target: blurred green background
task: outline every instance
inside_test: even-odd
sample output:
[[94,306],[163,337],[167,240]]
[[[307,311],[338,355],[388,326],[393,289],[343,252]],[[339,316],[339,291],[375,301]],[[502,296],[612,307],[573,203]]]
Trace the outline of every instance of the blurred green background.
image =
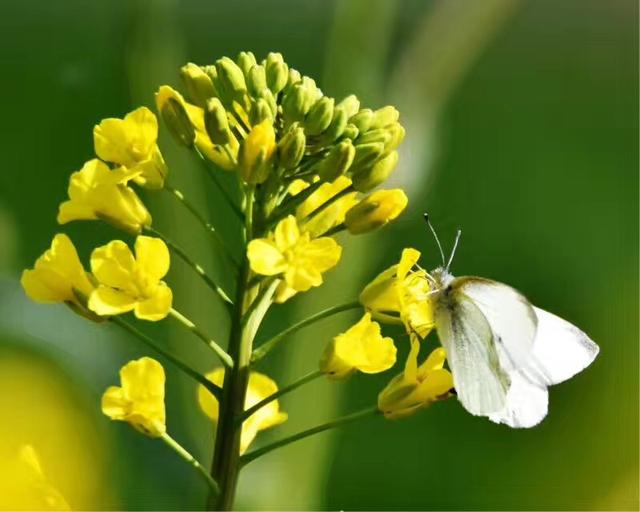
[[[326,285],[271,313],[260,337],[277,332],[278,326],[329,305],[352,300],[366,282],[397,259],[403,246],[420,248],[429,267],[437,265],[436,249],[422,222],[421,212],[429,211],[443,239],[450,243],[458,226],[465,230],[453,272],[486,276],[514,285],[536,304],[576,323],[601,345],[601,354],[589,370],[550,391],[550,415],[534,430],[513,430],[467,414],[454,400],[443,403],[406,420],[393,423],[377,418],[295,444],[253,463],[242,476],[238,507],[249,509],[557,509],[638,510],[638,6],[635,0],[442,1],[404,0],[290,0],[217,2],[208,0],[84,1],[3,0],[0,34],[3,169],[0,175],[0,434],[4,448],[30,441],[42,456],[44,469],[75,509],[191,509],[201,507],[206,492],[197,477],[163,445],[99,415],[99,397],[106,386],[117,383],[117,369],[127,360],[152,353],[114,328],[89,324],[63,307],[37,305],[26,300],[18,284],[20,272],[39,256],[59,229],[54,218],[71,173],[93,155],[91,127],[103,117],[119,117],[141,103],[153,107],[153,93],[161,83],[178,84],[178,67],[189,61],[203,64],[250,49],[259,57],[280,50],[290,65],[315,78],[327,95],[357,94],[367,106],[397,105],[408,133],[394,181],[408,189],[410,210],[383,233],[346,241],[344,260]],[[261,443],[370,404],[392,373],[369,377],[357,376],[345,383],[316,382],[281,401],[291,421],[259,438]],[[194,385],[168,367],[168,423],[171,433],[205,462],[210,460],[213,427],[196,407]],[[344,314],[297,335],[262,368],[283,384],[314,368],[326,337],[345,328],[355,317]],[[215,224],[232,237],[228,213],[189,157],[162,134],[161,144],[176,182],[209,212]],[[228,328],[220,307],[188,270],[176,263],[169,277],[178,305],[219,336]],[[154,219],[209,267],[221,272],[210,255],[206,235],[170,199],[147,197]],[[166,323],[144,327],[204,371],[215,364],[196,342]],[[86,259],[92,248],[118,235],[95,222],[65,226]]]

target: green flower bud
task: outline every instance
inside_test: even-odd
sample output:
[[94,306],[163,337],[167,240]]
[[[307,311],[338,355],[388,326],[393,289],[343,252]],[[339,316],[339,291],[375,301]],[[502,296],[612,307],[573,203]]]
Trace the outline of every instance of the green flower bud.
[[314,104],[305,119],[305,129],[309,135],[319,135],[329,126],[332,120],[334,108],[334,99],[326,97],[322,97]]
[[373,111],[370,109],[362,109],[357,113],[349,119],[349,122],[355,125],[358,129],[360,133],[366,132],[370,127],[373,120]]
[[301,82],[302,78],[301,74],[296,70],[292,68],[289,69],[289,70],[287,82],[286,87],[288,89],[292,87],[294,85],[300,82]]
[[286,169],[293,169],[299,164],[304,155],[306,142],[305,131],[295,122],[280,141],[278,145],[278,152],[280,165]]
[[252,125],[256,125],[266,120],[273,122],[274,117],[271,109],[267,101],[261,98],[256,101],[252,103],[249,115],[249,120]]
[[230,142],[232,135],[229,129],[227,114],[222,104],[218,98],[210,98],[206,104],[204,119],[207,133],[214,144],[224,145]]
[[270,108],[272,113],[272,117],[274,120],[277,114],[278,108],[277,101],[275,97],[273,92],[268,88],[264,88],[259,92],[258,97],[266,101]]
[[340,102],[337,106],[339,108],[344,109],[347,114],[348,119],[353,116],[358,112],[360,107],[360,103],[358,99],[355,95],[349,95]]
[[238,54],[236,61],[238,65],[246,77],[250,71],[253,66],[257,64],[256,58],[252,52],[245,52],[243,51]]
[[285,95],[282,101],[283,114],[286,121],[291,122],[298,121],[302,121],[307,113],[308,113],[315,99],[312,92],[307,88],[298,84],[293,86],[291,90]]
[[353,172],[356,173],[362,168],[368,167],[381,157],[384,152],[384,143],[380,142],[372,142],[363,144],[358,143],[355,147],[356,153],[353,164]]
[[396,122],[386,127],[386,129],[390,135],[390,139],[385,146],[385,151],[392,151],[398,148],[401,143],[404,139],[405,135],[405,130],[403,126]]
[[334,110],[333,118],[328,128],[324,131],[323,135],[323,139],[328,143],[332,142],[339,138],[343,133],[347,124],[348,116],[346,112],[342,109],[336,107]]
[[287,85],[289,77],[289,70],[280,53],[269,53],[265,61],[266,75],[266,80],[268,88],[275,94],[279,92]]
[[216,61],[216,69],[218,78],[218,82],[226,97],[232,99],[237,99],[243,95],[246,91],[246,83],[242,70],[234,61],[227,57],[224,57]]
[[330,149],[328,154],[318,165],[316,169],[322,181],[330,182],[342,175],[349,169],[353,162],[355,154],[355,149],[349,138],[337,144]]
[[266,74],[264,66],[259,65],[254,65],[248,72],[246,81],[249,93],[255,97],[259,97],[260,91],[267,88]]
[[363,134],[358,137],[357,141],[356,141],[358,145],[379,142],[385,145],[390,141],[391,135],[387,129],[383,128],[376,129],[370,130]]
[[385,106],[375,111],[374,114],[373,120],[370,127],[371,129],[382,128],[387,126],[398,121],[399,117],[399,113],[395,107],[391,106]]
[[183,98],[179,93],[170,87],[162,85],[156,94],[156,104],[162,118],[170,132],[177,142],[182,145],[188,147],[192,147],[196,137],[195,130],[189,117],[186,110]]
[[371,166],[359,169],[352,177],[353,187],[360,192],[368,192],[382,183],[386,180],[394,169],[398,161],[398,155],[397,151],[393,151],[381,159]]
[[354,124],[348,123],[345,128],[343,132],[342,136],[352,140],[354,140],[358,137],[359,133],[360,133],[358,129]]
[[182,67],[180,72],[181,78],[185,86],[189,100],[194,104],[202,108],[205,106],[207,99],[215,96],[215,90],[211,79],[199,65],[189,63]]

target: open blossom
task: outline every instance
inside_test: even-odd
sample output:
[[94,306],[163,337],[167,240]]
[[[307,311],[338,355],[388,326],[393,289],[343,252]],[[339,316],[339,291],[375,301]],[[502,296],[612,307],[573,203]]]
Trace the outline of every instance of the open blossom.
[[372,321],[370,313],[366,313],[360,320],[345,332],[336,336],[326,348],[320,362],[320,370],[329,376],[337,379],[347,377],[357,371],[369,374],[380,373],[392,367],[396,360],[396,348],[392,339],[381,335],[380,325],[376,322]]
[[[204,119],[204,111],[201,107],[188,103],[178,91],[166,85],[160,87],[156,94],[156,104],[159,112],[167,119],[184,119],[166,123],[171,127],[180,122],[189,121],[190,125],[186,127],[182,127],[185,131],[190,130],[193,134],[194,141],[183,141],[189,144],[194,144],[202,154],[223,169],[230,170],[235,169],[235,164],[225,150],[220,146],[213,143],[206,131]],[[238,143],[234,139],[229,142],[229,149],[231,153],[237,155],[238,149]]]
[[68,190],[69,200],[63,202],[60,206],[57,220],[61,225],[75,220],[92,220],[101,219],[130,232],[139,233],[143,227],[151,224],[151,216],[138,196],[127,184],[131,180],[139,174],[140,170],[133,170],[121,167],[112,171],[104,162],[94,159],[85,163],[81,170],[73,173],[70,179]]
[[120,373],[121,386],[111,386],[104,393],[102,399],[102,412],[113,420],[125,421],[141,432],[151,437],[159,437],[166,433],[166,419],[164,399],[165,391],[165,373],[161,363],[149,357],[144,357],[137,360],[131,361],[121,368]]
[[253,240],[248,244],[247,253],[251,268],[256,274],[271,276],[282,276],[283,282],[278,290],[276,300],[282,302],[297,292],[306,291],[313,287],[321,285],[323,281],[322,274],[336,265],[341,257],[341,248],[333,239],[326,237],[311,239],[310,233],[300,233],[296,220],[293,216],[289,216],[278,223],[273,234],[267,238]]
[[383,272],[364,288],[360,296],[360,301],[379,321],[404,324],[408,332],[416,332],[422,339],[430,332],[434,325],[433,307],[429,297],[430,286],[426,271],[419,268],[415,268],[420,257],[420,252],[411,248],[403,250],[400,262]]
[[137,174],[132,179],[133,181],[146,188],[158,189],[163,187],[167,168],[157,144],[158,126],[156,117],[147,107],[141,107],[126,115],[124,119],[112,118],[102,120],[94,129],[94,144],[96,153],[102,160],[126,167]]
[[[276,426],[287,420],[288,414],[281,412],[278,400],[273,400],[259,409],[242,423],[240,454],[244,453],[260,431]],[[277,385],[272,379],[265,375],[257,372],[250,372],[244,407],[245,411],[279,390]],[[198,400],[202,411],[216,423],[219,417],[219,402],[204,386],[199,386],[198,393]],[[218,368],[207,374],[207,379],[219,386],[223,386],[225,368]]]
[[396,419],[408,416],[438,400],[447,397],[449,392],[453,387],[453,378],[449,371],[443,368],[445,360],[445,351],[441,348],[435,349],[419,367],[417,361],[420,346],[420,342],[412,335],[411,344],[411,349],[403,372],[392,379],[379,395],[378,400],[378,408],[388,419]]
[[33,269],[24,270],[21,279],[21,283],[28,297],[37,302],[48,303],[57,303],[64,302],[73,304],[81,308],[85,308],[79,299],[79,294],[87,298],[95,288],[89,280],[72,242],[66,234],[57,234],[52,241],[50,249],[37,259]]
[[170,260],[168,248],[161,239],[144,236],[138,236],[135,243],[135,257],[124,242],[117,240],[94,250],[91,256],[91,264],[92,272],[100,285],[91,293],[89,300],[89,308],[99,315],[108,316],[134,311],[136,317],[144,320],[157,321],[167,316],[172,306],[172,293],[170,288],[161,280],[169,270]]

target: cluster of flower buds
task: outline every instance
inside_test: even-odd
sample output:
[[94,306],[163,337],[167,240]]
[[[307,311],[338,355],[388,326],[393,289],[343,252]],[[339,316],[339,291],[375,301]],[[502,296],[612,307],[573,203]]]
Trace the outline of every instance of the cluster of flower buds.
[[[347,183],[339,196],[328,196],[319,202],[316,197],[317,209],[327,202],[332,203],[352,192],[367,194],[386,180],[394,169],[398,160],[397,149],[406,133],[399,121],[399,113],[394,107],[388,106],[375,110],[361,108],[359,100],[353,94],[339,101],[323,94],[314,81],[288,66],[279,53],[271,53],[259,63],[251,52],[241,52],[235,61],[227,57],[217,60],[214,65],[202,66],[190,63],[182,67],[181,74],[185,90],[185,97],[168,86],[161,87],[156,96],[158,110],[176,140],[183,145],[196,148],[200,153],[223,169],[237,172],[244,183],[258,186],[263,211],[259,212],[265,224],[274,219],[280,220],[290,214],[324,184]],[[407,204],[406,196],[400,189],[362,198],[356,193],[338,209],[333,227],[339,226],[357,234],[376,229],[399,215]],[[306,190],[293,200],[296,191],[306,186]]]

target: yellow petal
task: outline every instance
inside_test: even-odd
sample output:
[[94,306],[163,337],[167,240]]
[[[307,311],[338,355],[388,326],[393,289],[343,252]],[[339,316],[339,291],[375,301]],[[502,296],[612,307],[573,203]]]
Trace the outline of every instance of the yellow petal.
[[277,224],[274,234],[275,244],[278,249],[283,252],[294,246],[298,241],[300,237],[300,233],[298,227],[295,217],[289,215]]
[[313,240],[304,247],[304,257],[312,267],[320,272],[324,272],[334,267],[340,259],[342,253],[342,249],[336,241],[328,237],[324,237]]
[[91,255],[91,268],[93,274],[101,284],[123,290],[131,290],[136,264],[134,257],[126,243],[120,240],[116,240],[95,249]]
[[[210,418],[214,421],[217,422],[219,415],[219,405],[217,400],[204,386],[200,385],[198,387],[198,400],[201,410]],[[223,385],[224,377],[224,368],[217,368],[205,375],[206,378],[213,383],[221,387]]]
[[166,275],[169,269],[170,263],[170,258],[169,251],[164,241],[158,238],[143,236],[137,236],[135,244],[135,249],[137,265],[145,274],[148,279],[153,282],[158,281]]
[[286,268],[286,262],[283,255],[273,242],[266,239],[257,239],[252,241],[248,244],[247,251],[247,256],[249,260],[251,269],[254,272],[261,275],[276,275],[283,272]]
[[129,412],[129,401],[124,397],[123,388],[115,386],[110,386],[105,392],[102,397],[101,404],[102,413],[114,420],[124,420]]
[[171,309],[172,303],[172,291],[164,282],[160,282],[157,287],[155,293],[152,297],[137,303],[134,310],[136,317],[142,320],[153,321],[158,321],[166,317]]
[[409,272],[414,265],[416,265],[421,255],[421,254],[418,250],[411,248],[407,248],[402,251],[401,259],[398,265],[397,273],[397,277],[399,280],[403,280]]
[[92,292],[89,297],[88,308],[92,311],[101,316],[111,316],[126,313],[133,310],[136,306],[136,299],[124,292],[101,285]]

